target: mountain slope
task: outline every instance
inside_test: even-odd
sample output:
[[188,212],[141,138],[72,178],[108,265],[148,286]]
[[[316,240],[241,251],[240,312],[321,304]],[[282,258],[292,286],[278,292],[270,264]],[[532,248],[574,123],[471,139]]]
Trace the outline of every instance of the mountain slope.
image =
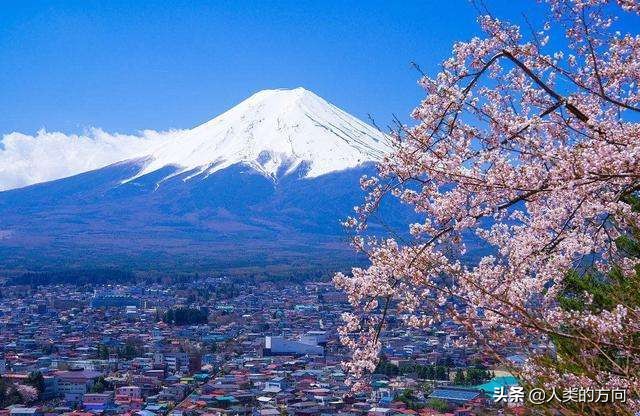
[[304,177],[315,177],[332,172],[355,167],[365,162],[379,160],[381,156],[389,150],[382,133],[322,99],[313,93],[302,88],[289,90],[265,90],[257,93],[221,115],[193,129],[177,133],[175,139],[159,147],[148,156],[146,165],[136,177],[144,175],[168,165],[179,167],[178,172],[193,171],[193,176],[202,173],[210,174],[238,163],[244,163],[268,177],[277,178],[291,173],[305,165]]
[[[352,213],[353,207],[364,200],[358,184],[361,175],[374,173],[374,163],[387,149],[381,133],[304,89],[262,91],[222,115],[194,129],[177,132],[146,156],[67,178],[0,193],[0,270],[32,270],[63,267],[111,267],[168,272],[174,270],[299,271],[315,272],[345,267],[361,260],[348,245],[339,221]],[[397,206],[383,208],[382,215],[390,226],[408,217]]]
[[248,268],[305,271],[335,269],[360,261],[346,243],[346,237],[339,223],[363,197],[357,189],[359,176],[374,169],[369,165],[306,179],[284,179],[277,184],[244,164],[237,164],[200,179],[183,180],[192,172],[174,175],[157,188],[158,179],[177,173],[170,167],[124,183],[120,183],[139,169],[141,165],[125,163],[112,166],[70,178],[0,194],[0,268],[18,270],[63,267],[104,266],[142,270],[210,270],[225,271]]

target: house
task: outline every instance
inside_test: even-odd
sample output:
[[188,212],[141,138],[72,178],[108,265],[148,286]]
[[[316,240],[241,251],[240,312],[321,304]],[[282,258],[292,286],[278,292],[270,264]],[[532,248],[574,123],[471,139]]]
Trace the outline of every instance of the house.
[[280,415],[280,411],[275,408],[269,407],[268,408],[258,409],[253,413],[257,416],[278,416]]
[[67,403],[78,403],[82,402],[83,397],[93,386],[95,382],[102,374],[94,371],[75,370],[57,372],[55,375],[58,381],[58,391]]
[[264,389],[264,391],[269,391],[278,392],[285,389],[288,385],[287,381],[282,377],[275,377],[265,382]]
[[373,407],[368,411],[368,415],[371,416],[386,416],[391,414],[392,410],[389,408],[377,407]]
[[11,407],[9,412],[10,416],[43,416],[44,414],[42,409],[37,407],[24,407],[14,406],[16,407]]
[[85,410],[97,412],[102,412],[108,408],[109,406],[113,405],[113,394],[109,393],[87,393],[83,395],[82,403]]
[[116,391],[116,395],[118,396],[132,398],[141,398],[141,388],[138,386],[128,385],[130,386],[125,386],[119,387]]

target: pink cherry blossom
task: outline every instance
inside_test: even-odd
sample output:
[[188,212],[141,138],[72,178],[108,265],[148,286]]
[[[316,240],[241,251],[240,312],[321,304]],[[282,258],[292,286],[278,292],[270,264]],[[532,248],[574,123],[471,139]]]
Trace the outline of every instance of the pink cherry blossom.
[[[583,268],[592,261],[603,274],[616,268],[631,279],[639,265],[620,251],[614,241],[640,227],[640,214],[632,209],[628,198],[640,192],[640,34],[618,32],[615,15],[622,14],[640,24],[640,4],[634,0],[549,0],[550,20],[540,32],[527,31],[487,15],[478,19],[485,36],[457,43],[439,73],[419,80],[427,95],[411,115],[417,120],[414,126],[399,125],[392,137],[394,151],[380,163],[378,177],[363,177],[361,184],[368,197],[345,224],[356,230],[356,247],[369,255],[370,267],[353,269],[350,275],[336,274],[334,283],[345,291],[354,311],[346,315],[340,337],[353,353],[353,360],[345,365],[356,381],[375,368],[381,346],[380,339],[385,317],[394,313],[412,327],[427,327],[445,316],[466,327],[469,342],[500,355],[504,347],[519,348],[532,358],[520,375],[533,381],[544,376],[571,387],[613,384],[628,389],[634,398],[627,405],[635,408],[640,390],[639,367],[640,345],[633,344],[639,334],[640,310],[620,304],[611,311],[567,311],[556,302],[568,270]],[[597,353],[613,348],[635,365],[604,372],[594,367],[587,376],[547,374],[533,362],[533,356],[555,336],[576,338]],[[406,226],[412,239],[366,238],[367,222],[383,198],[395,198],[412,208],[423,220]],[[473,233],[494,248],[493,253],[474,260],[464,243]],[[562,332],[565,322],[571,322],[585,336]]]
[[33,387],[28,385],[18,384],[14,386],[24,404],[29,404],[35,402],[38,398],[38,391]]

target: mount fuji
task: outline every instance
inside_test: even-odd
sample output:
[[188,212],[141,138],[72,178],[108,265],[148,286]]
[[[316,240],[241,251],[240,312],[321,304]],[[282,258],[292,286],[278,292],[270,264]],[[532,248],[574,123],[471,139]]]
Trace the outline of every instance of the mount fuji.
[[275,179],[290,174],[305,165],[304,177],[316,177],[333,172],[356,167],[367,161],[377,161],[387,150],[382,133],[329,103],[308,90],[297,88],[292,90],[265,90],[257,93],[223,114],[193,129],[174,134],[175,138],[151,153],[143,170],[135,176],[140,177],[168,166],[180,167],[176,173],[192,172],[189,178],[204,174],[209,175],[240,162],[267,176]]
[[[109,267],[166,272],[173,270],[254,272],[260,270],[270,273],[333,270],[359,260],[348,245],[340,223],[364,199],[358,185],[361,175],[375,172],[375,162],[390,150],[384,134],[303,88],[261,91],[210,121],[191,129],[164,133],[145,155],[65,178],[0,193],[0,269],[7,271],[40,270],[61,267]],[[400,208],[387,206],[382,208],[379,226],[389,227],[404,219]],[[385,216],[393,208],[394,215]]]

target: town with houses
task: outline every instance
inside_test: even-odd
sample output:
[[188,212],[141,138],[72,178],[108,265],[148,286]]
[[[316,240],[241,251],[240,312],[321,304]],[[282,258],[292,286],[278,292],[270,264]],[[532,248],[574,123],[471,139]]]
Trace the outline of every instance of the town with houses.
[[200,277],[173,284],[154,282],[93,285],[62,284],[34,285],[4,285],[0,290],[0,416],[15,416],[120,414],[146,416],[249,415],[253,416],[390,415],[447,415],[522,414],[524,410],[519,403],[495,403],[492,397],[495,388],[516,384],[516,380],[475,349],[454,346],[461,329],[452,322],[445,322],[427,331],[419,332],[396,328],[392,319],[382,336],[383,355],[377,370],[371,376],[367,390],[352,391],[341,363],[350,358],[336,336],[342,313],[350,309],[345,296],[328,281],[279,282],[275,281],[254,281],[221,277]]

